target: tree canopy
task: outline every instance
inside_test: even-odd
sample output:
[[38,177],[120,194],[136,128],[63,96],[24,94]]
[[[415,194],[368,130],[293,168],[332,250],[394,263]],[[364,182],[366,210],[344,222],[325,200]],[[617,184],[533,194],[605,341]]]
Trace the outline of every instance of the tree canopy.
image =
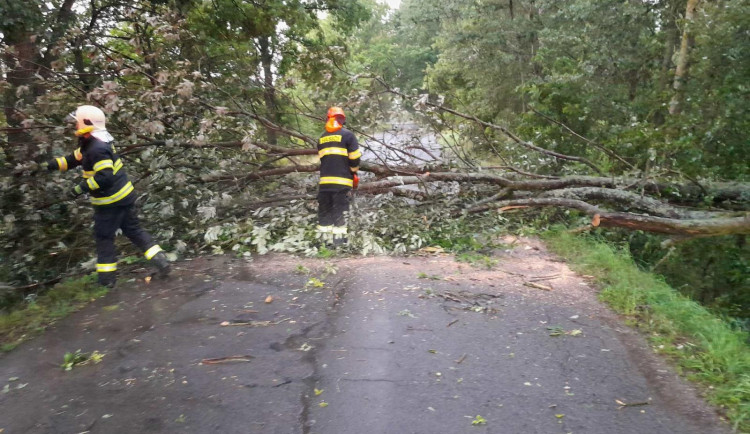
[[[500,211],[546,207],[545,220],[666,234],[672,240],[749,234],[748,200],[750,105],[750,7],[746,1],[608,0],[404,0],[396,11],[372,0],[315,0],[240,2],[230,0],[48,1],[3,0],[0,4],[0,87],[3,97],[0,200],[0,280],[19,285],[54,277],[91,257],[90,212],[85,204],[63,200],[73,174],[47,176],[37,171],[39,161],[71,151],[74,141],[64,116],[84,102],[102,107],[140,196],[139,203],[151,228],[175,251],[314,251],[315,145],[327,106],[343,106],[350,126],[365,145],[364,177],[358,194],[365,202],[357,215],[352,215],[353,246],[358,252],[403,251],[447,239],[463,239],[460,224],[477,234],[496,232],[512,220]],[[736,250],[742,259],[746,248],[738,240]],[[750,267],[745,257],[734,270]]]

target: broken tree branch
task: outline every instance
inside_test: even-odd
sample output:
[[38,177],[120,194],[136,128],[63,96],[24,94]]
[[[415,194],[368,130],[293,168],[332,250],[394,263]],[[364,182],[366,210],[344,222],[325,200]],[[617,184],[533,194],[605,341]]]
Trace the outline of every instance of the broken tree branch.
[[495,202],[492,206],[486,205],[483,210],[474,210],[473,213],[506,206],[522,206],[545,207],[552,206],[576,209],[592,216],[598,216],[599,225],[603,227],[617,227],[659,233],[692,237],[703,237],[736,234],[750,234],[750,213],[741,217],[706,219],[689,219],[683,220],[626,213],[605,211],[596,206],[579,200],[550,198],[533,198]]
[[722,217],[728,217],[736,213],[726,212],[716,212],[686,209],[673,206],[661,201],[635,193],[619,189],[592,187],[580,187],[565,189],[555,190],[543,193],[539,197],[549,197],[575,199],[584,201],[591,200],[598,200],[616,203],[620,206],[642,211],[652,215],[669,218],[686,219],[702,219]]

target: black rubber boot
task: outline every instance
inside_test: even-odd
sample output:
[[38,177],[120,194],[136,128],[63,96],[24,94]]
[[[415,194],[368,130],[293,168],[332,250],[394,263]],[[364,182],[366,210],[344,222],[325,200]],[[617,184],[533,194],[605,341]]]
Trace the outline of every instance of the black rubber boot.
[[170,264],[166,256],[163,252],[159,252],[149,261],[157,268],[157,272],[155,273],[155,277],[160,278],[166,278],[170,274],[171,270]]
[[116,272],[99,272],[97,274],[98,284],[105,287],[112,289],[116,286]]

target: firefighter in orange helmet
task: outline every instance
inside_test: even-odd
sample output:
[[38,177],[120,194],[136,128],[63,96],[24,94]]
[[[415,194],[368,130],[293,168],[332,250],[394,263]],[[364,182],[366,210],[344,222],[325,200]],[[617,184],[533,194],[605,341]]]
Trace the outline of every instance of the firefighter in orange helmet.
[[344,214],[349,211],[349,192],[358,185],[357,173],[361,156],[361,152],[355,135],[349,130],[343,127],[346,120],[345,112],[339,107],[332,107],[328,110],[325,131],[321,136],[318,143],[318,153],[320,160],[320,174],[318,200],[319,205],[318,214],[319,220],[318,231],[325,241],[332,240],[334,246],[339,246],[347,243],[347,228]]

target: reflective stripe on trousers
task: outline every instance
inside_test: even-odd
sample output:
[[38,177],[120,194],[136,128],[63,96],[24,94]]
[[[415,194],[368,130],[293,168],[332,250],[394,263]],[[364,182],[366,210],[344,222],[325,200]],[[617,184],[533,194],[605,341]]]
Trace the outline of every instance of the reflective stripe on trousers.
[[117,263],[97,263],[96,265],[96,269],[97,273],[108,272],[113,272],[117,270]]
[[147,250],[144,254],[147,260],[151,260],[156,254],[163,250],[163,249],[157,244]]

